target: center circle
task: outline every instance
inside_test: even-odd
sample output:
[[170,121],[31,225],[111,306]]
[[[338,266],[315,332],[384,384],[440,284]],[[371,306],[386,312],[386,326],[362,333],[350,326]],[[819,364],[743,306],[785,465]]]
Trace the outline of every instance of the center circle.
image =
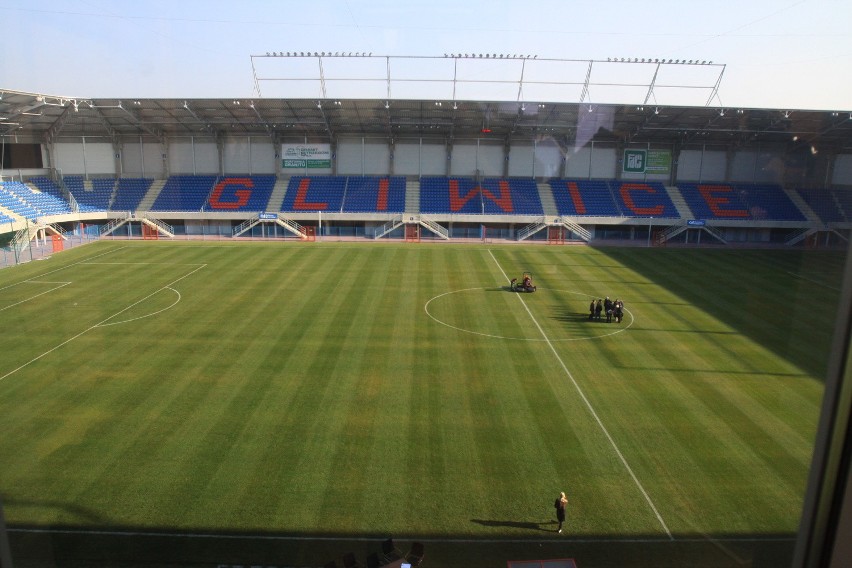
[[[590,321],[588,317],[588,300],[600,297],[570,290],[548,289],[538,286],[537,291],[531,294],[510,291],[506,288],[492,288],[478,287],[450,291],[433,297],[425,303],[424,310],[433,321],[455,330],[484,337],[519,341],[558,342],[599,339],[623,332],[634,324],[634,316],[625,307],[623,323],[599,321]],[[551,335],[543,336],[538,321],[530,322],[530,331],[541,337],[525,337],[516,333],[500,333],[496,330],[514,323],[510,303],[495,300],[504,299],[514,303],[519,293],[532,317],[550,320],[557,319],[568,337]],[[546,307],[550,315],[542,316],[535,314],[533,300],[538,304],[543,300],[549,302]]]

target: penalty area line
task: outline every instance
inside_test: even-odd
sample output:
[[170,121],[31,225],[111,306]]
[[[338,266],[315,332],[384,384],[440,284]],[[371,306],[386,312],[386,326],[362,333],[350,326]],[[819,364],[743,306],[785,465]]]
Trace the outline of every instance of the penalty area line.
[[[670,540],[675,540],[667,525],[647,492],[622,453],[592,405],[555,348],[552,342],[546,334],[520,294],[516,294],[519,300],[565,373],[573,385],[615,452],[643,496]],[[489,254],[505,279],[510,280],[491,250],[489,249]]]
[[202,264],[195,269],[171,282],[115,313],[66,340],[1,376],[0,377],[0,382],[22,369],[41,359],[94,329],[108,325],[109,321],[164,290],[171,289],[170,287],[205,267],[207,264]]

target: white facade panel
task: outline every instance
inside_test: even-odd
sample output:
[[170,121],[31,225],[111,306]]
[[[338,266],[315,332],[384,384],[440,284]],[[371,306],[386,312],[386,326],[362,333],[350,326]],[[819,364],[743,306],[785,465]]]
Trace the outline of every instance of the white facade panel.
[[158,142],[149,142],[142,143],[143,169],[141,173],[141,177],[156,179],[164,179],[167,177],[166,166],[166,156],[163,155],[164,148],[162,144]]
[[192,142],[188,139],[182,139],[179,141],[174,141],[169,144],[168,150],[169,170],[171,175],[192,174],[196,174],[193,146]]
[[388,143],[380,143],[365,141],[363,148],[363,167],[362,171],[364,175],[379,175],[384,176],[389,174],[390,170],[390,149]]
[[510,147],[509,158],[508,177],[533,177],[534,167],[534,146],[514,145]]
[[276,146],[269,137],[250,137],[250,173],[254,175],[268,175],[276,173]]
[[568,178],[582,179],[589,178],[591,174],[591,158],[592,156],[591,147],[580,147],[573,152],[568,154],[565,169],[565,177]]
[[734,182],[744,182],[749,183],[753,181],[755,174],[757,163],[757,152],[753,151],[741,151],[734,154],[731,165],[730,177],[729,181]]
[[552,139],[544,139],[535,144],[534,177],[540,177],[557,178],[561,177],[562,163],[562,151],[558,144]]
[[840,154],[835,159],[831,183],[835,185],[852,185],[852,154]]
[[339,139],[337,145],[335,162],[336,168],[337,175],[362,175],[362,142],[360,138],[353,138],[349,139]]
[[57,142],[54,146],[54,155],[55,167],[62,171],[62,175],[84,175],[86,172],[83,144],[80,142]]
[[478,148],[477,163],[477,167],[482,177],[503,177],[505,160],[504,155],[504,149],[502,145],[483,144],[481,142]]
[[726,181],[727,163],[727,153],[723,151],[705,151],[703,154],[701,169],[701,181],[708,181],[719,182]]
[[110,143],[94,143],[86,142],[84,146],[86,162],[86,170],[89,175],[116,175],[116,164],[114,146]]
[[220,173],[218,148],[216,142],[200,141],[196,140],[194,144],[196,173],[199,175],[208,175]]
[[447,152],[445,144],[436,145],[422,144],[420,164],[421,170],[421,175],[426,176],[443,176],[447,175]]
[[616,176],[616,171],[617,157],[615,148],[599,148],[592,146],[591,169],[591,178],[598,178],[614,179]]
[[250,139],[247,137],[243,138],[230,138],[225,141],[223,152],[223,169],[225,173],[230,175],[241,174],[248,174],[252,173],[250,163]]
[[123,143],[121,151],[121,175],[128,177],[142,177],[144,160],[143,155],[143,145],[141,141],[137,142]]
[[416,176],[420,174],[420,143],[397,143],[394,148],[393,163],[394,175]]
[[676,170],[676,177],[677,181],[687,182],[692,181],[699,181],[701,178],[702,156],[703,151],[697,150],[682,150],[679,155]]
[[477,163],[477,145],[468,143],[458,143],[453,146],[452,153],[451,167],[450,176],[457,176],[472,177],[476,175]]

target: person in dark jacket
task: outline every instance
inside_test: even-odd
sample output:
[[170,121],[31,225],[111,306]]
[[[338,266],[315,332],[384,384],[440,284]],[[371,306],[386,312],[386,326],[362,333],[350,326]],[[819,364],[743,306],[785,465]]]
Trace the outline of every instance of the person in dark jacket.
[[604,303],[604,310],[606,315],[606,319],[607,323],[611,323],[613,316],[614,305],[613,301],[606,297]]
[[589,308],[590,311],[589,318],[590,321],[594,319],[595,315],[595,308],[596,304],[594,299],[592,299]]
[[600,320],[603,309],[603,306],[602,299],[598,299],[596,304],[595,307],[595,318],[596,320]]
[[567,502],[567,498],[564,492],[561,492],[559,497],[555,500],[554,506],[556,510],[556,514],[558,523],[557,533],[562,533],[562,527],[565,520]]
[[621,323],[623,316],[623,303],[620,299],[616,298],[613,309],[616,322]]

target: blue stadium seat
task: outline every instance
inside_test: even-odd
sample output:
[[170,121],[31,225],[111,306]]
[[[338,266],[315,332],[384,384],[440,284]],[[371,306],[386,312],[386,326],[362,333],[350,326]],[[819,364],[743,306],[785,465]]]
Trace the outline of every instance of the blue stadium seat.
[[346,182],[346,176],[292,176],[281,207],[281,212],[312,212],[319,211],[338,212],[342,211]]
[[373,212],[382,213],[389,212],[400,213],[404,211],[405,203],[405,178],[400,176],[385,177],[373,176],[349,176],[346,182],[343,207],[344,212]]
[[169,177],[151,208],[152,211],[201,211],[209,196],[218,177],[216,176],[174,175]]
[[798,221],[806,221],[805,217],[779,185],[771,184],[707,183],[682,183],[677,186],[696,219],[704,219]]

